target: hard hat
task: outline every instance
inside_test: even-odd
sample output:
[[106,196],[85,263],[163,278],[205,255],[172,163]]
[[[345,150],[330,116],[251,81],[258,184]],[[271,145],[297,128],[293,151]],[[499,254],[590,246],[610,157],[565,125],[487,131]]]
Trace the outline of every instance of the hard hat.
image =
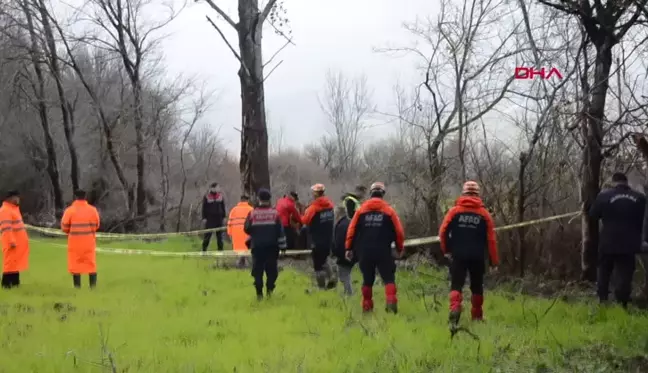
[[311,190],[314,192],[323,192],[325,191],[325,187],[324,184],[318,183],[311,186]]
[[462,194],[470,194],[479,195],[480,193],[480,189],[478,184],[474,181],[466,181],[463,186],[462,190]]
[[385,186],[383,182],[375,182],[371,185],[370,190],[373,191],[380,191],[384,192],[386,191]]

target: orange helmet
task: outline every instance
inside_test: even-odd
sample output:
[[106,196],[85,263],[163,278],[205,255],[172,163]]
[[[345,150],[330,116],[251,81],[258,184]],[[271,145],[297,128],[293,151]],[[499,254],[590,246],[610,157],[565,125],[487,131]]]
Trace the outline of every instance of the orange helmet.
[[316,192],[323,192],[325,191],[325,187],[324,184],[318,183],[311,186],[311,191]]
[[474,181],[468,181],[464,183],[462,190],[462,194],[468,194],[479,195],[480,193],[480,189],[478,184]]

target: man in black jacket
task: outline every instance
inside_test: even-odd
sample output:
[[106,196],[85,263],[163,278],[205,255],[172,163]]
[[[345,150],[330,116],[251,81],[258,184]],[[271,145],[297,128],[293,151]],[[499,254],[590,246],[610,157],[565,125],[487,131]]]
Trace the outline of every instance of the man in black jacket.
[[263,299],[263,274],[266,273],[266,289],[268,298],[275,289],[275,284],[278,277],[278,260],[279,250],[286,250],[286,241],[281,221],[278,213],[270,204],[271,196],[270,191],[266,189],[261,189],[258,194],[258,205],[249,213],[244,224],[244,230],[249,236],[249,245],[252,255],[252,269],[251,273],[254,278],[254,284],[258,300]]
[[589,212],[589,217],[596,225],[600,219],[602,223],[599,242],[598,285],[598,297],[603,304],[608,300],[610,279],[614,269],[617,268],[618,278],[618,283],[615,289],[616,300],[625,308],[630,300],[633,275],[635,271],[635,255],[640,252],[642,241],[642,230],[646,201],[645,196],[641,193],[633,190],[629,187],[627,177],[622,173],[615,173],[612,178],[613,187],[602,191],[597,197]]
[[202,221],[205,229],[220,229],[214,232],[210,231],[205,234],[202,245],[202,251],[206,252],[209,245],[212,233],[216,233],[218,251],[223,251],[223,223],[226,216],[226,208],[224,198],[218,183],[211,183],[209,191],[204,197],[202,203]]

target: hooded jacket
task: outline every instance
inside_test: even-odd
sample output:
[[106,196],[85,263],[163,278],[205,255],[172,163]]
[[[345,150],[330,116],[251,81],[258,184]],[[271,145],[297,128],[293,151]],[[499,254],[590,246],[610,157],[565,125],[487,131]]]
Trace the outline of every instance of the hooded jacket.
[[447,213],[439,230],[441,249],[444,254],[451,253],[454,260],[467,260],[484,261],[487,251],[492,266],[499,265],[495,228],[493,220],[480,198],[476,196],[461,196]]
[[317,198],[309,205],[301,219],[301,223],[308,228],[313,246],[321,248],[331,249],[330,248],[333,237],[334,221],[334,205],[330,199],[326,196],[322,196]]
[[401,253],[404,249],[404,231],[399,216],[391,206],[381,198],[374,197],[364,202],[356,212],[351,220],[347,233],[345,241],[345,249],[355,251],[359,256],[360,262],[366,257],[372,257],[381,259],[388,258],[392,259],[392,254],[391,243],[395,243],[396,249]]

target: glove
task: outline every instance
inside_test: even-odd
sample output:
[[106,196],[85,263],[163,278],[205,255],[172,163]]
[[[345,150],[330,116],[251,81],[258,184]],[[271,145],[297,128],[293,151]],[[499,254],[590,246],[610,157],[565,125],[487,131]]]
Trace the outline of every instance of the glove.
[[349,261],[351,261],[353,258],[353,252],[350,250],[346,250],[345,253],[345,258]]
[[444,257],[450,262],[454,261],[453,260],[452,254],[450,253],[446,253],[445,255],[444,253]]
[[490,271],[493,275],[494,274],[498,273],[499,269],[498,266],[494,266],[490,267]]

